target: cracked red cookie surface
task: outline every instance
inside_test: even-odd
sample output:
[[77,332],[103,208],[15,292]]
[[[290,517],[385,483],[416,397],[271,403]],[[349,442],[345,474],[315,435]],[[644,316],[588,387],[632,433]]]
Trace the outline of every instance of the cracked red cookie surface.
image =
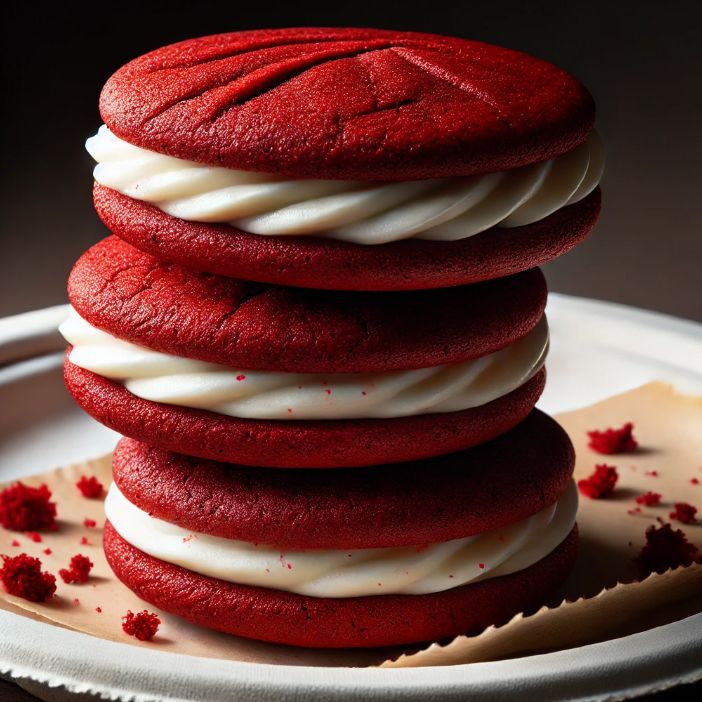
[[118,137],[146,149],[215,166],[276,173],[292,177],[373,180],[406,180],[463,176],[515,167],[552,157],[580,144],[592,128],[595,112],[592,97],[576,79],[546,62],[515,51],[478,42],[435,35],[384,30],[344,28],[293,28],[237,32],[194,39],[163,47],[129,62],[109,79],[100,97],[100,111],[105,122]]
[[281,471],[274,469],[244,467],[191,458],[123,438],[115,453],[113,468],[114,481],[126,499],[155,518],[170,522],[191,532],[202,532],[226,538],[291,548],[363,549],[423,544],[467,537],[526,519],[555,503],[569,486],[574,466],[574,453],[569,438],[554,420],[535,409],[527,419],[499,438],[467,450],[421,461],[358,469]]
[[377,372],[422,368],[474,359],[501,349],[525,336],[537,325],[545,309],[547,290],[542,273],[537,269],[475,285],[435,290],[363,293],[336,291],[323,292],[269,285],[197,272],[177,265],[164,263],[112,236],[89,249],[75,265],[68,283],[69,300],[80,316],[90,324],[118,338],[163,353],[248,369],[313,373]]

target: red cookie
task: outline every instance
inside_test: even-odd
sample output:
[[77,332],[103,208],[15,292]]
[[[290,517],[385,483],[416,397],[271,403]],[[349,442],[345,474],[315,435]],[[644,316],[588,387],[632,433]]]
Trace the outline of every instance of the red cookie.
[[155,50],[126,64],[109,79],[101,94],[100,111],[107,126],[121,139],[150,150],[193,161],[237,169],[270,172],[300,178],[407,180],[470,175],[507,169],[554,157],[583,142],[593,125],[595,112],[591,96],[576,79],[550,64],[518,52],[473,41],[426,34],[368,29],[299,28],[237,32],[194,39]]
[[482,406],[458,412],[386,419],[281,421],[234,418],[207,411],[157,403],[138,398],[120,384],[74,365],[66,360],[64,372],[67,387],[79,405],[95,419],[123,435],[179,453],[236,464],[280,468],[345,468],[417,460],[462,450],[490,440],[512,428],[529,414],[542,392],[545,382],[545,370],[511,393]]
[[104,549],[109,564],[119,579],[140,597],[156,607],[194,623],[228,633],[260,640],[309,647],[375,647],[434,640],[465,634],[476,634],[491,625],[501,625],[520,612],[529,612],[541,605],[563,582],[574,565],[577,549],[577,525],[555,551],[525,570],[438,593],[423,595],[394,595],[328,599],[310,597],[264,588],[234,584],[201,575],[154,558],[131,546],[118,535],[108,521],[105,526]]
[[512,228],[495,227],[478,235],[454,242],[432,241],[415,239],[370,246],[316,237],[261,236],[241,231],[231,226],[190,222],[172,217],[154,206],[131,198],[96,183],[94,187],[94,201],[97,212],[110,230],[135,247],[160,259],[211,273],[263,282],[318,289],[383,291],[428,289],[468,284],[513,274],[542,264],[568,251],[585,238],[597,220],[601,200],[599,188],[577,203],[560,209],[544,219],[527,226]]
[[148,514],[192,531],[254,543],[273,544],[282,548],[319,548],[352,549],[403,546],[448,541],[492,530],[534,515],[557,501],[568,486],[574,467],[574,450],[566,433],[553,419],[535,409],[522,423],[496,439],[466,450],[424,460],[361,468],[329,470],[285,470],[237,466],[177,454],[130,439],[121,439],[113,459],[113,479],[127,499]]
[[91,324],[122,339],[157,351],[247,369],[305,372],[351,373],[414,369],[454,363],[490,354],[520,339],[535,327],[543,313],[547,292],[543,276],[538,269],[472,285],[424,291],[374,292],[318,291],[256,283],[204,273],[160,261],[113,236],[92,247],[78,261],[71,274],[68,287],[69,298],[80,316]]

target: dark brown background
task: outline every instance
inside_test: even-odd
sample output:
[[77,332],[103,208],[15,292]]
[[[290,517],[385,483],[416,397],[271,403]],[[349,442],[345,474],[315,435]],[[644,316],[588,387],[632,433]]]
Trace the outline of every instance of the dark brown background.
[[139,14],[140,4],[101,6],[101,13],[42,15],[37,9],[13,12],[3,23],[3,176],[0,234],[0,316],[65,301],[65,279],[79,253],[107,234],[91,206],[91,161],[82,144],[101,125],[97,107],[100,88],[110,74],[129,59],[161,45],[193,36],[247,28],[298,25],[341,25],[374,26],[444,33],[510,46],[550,61],[573,73],[590,88],[598,104],[598,127],[608,144],[608,162],[603,183],[604,211],[596,228],[584,245],[544,268],[552,290],[626,303],[702,321],[701,143],[702,103],[699,27],[692,0],[656,4],[611,2],[472,2],[376,3],[366,7],[357,2],[327,4],[340,10],[314,11],[303,3],[238,3],[216,10],[200,4],[189,14]]

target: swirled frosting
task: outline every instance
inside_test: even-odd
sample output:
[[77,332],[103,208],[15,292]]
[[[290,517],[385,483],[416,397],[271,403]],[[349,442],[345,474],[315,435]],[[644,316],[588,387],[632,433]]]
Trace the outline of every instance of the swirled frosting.
[[87,140],[86,148],[98,163],[93,173],[97,182],[127,196],[151,203],[169,215],[193,222],[227,223],[241,230],[262,235],[311,235],[370,245],[410,238],[451,241],[470,237],[493,226],[518,227],[543,219],[558,209],[584,198],[598,185],[604,166],[604,151],[601,139],[594,130],[583,144],[553,159],[511,170],[468,177],[391,183],[335,180],[294,179],[263,173],[213,167],[145,150],[117,138],[104,124],[95,136]]
[[495,530],[466,538],[418,546],[348,550],[313,549],[290,551],[194,532],[152,517],[129,502],[113,483],[105,504],[106,515],[118,533],[131,545],[154,557],[206,576],[240,584],[266,587],[314,597],[344,598],[383,594],[423,594],[440,592],[469,583],[509,574],[529,567],[553,551],[566,537],[574,526],[578,504],[577,490],[572,482],[558,502],[533,516]]
[[221,414],[245,418],[270,419],[323,419],[388,418],[433,413],[453,412],[483,405],[516,389],[537,373],[544,363],[548,348],[548,326],[545,318],[524,338],[497,352],[472,361],[408,371],[349,374],[309,374],[245,370],[156,352],[116,338],[90,325],[74,311],[60,329],[64,337],[74,347],[69,358],[75,365],[123,383],[129,391],[141,398],[157,402],[209,410]]

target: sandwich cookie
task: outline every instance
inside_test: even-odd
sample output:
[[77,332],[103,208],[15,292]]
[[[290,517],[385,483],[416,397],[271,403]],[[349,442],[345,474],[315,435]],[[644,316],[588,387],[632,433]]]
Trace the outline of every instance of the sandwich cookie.
[[[434,460],[361,471],[284,471],[242,468],[180,456],[127,439],[121,441],[114,459],[114,483],[106,503],[107,520],[105,547],[108,560],[119,578],[145,600],[186,619],[231,633],[272,641],[311,646],[375,646],[434,639],[480,629],[500,622],[543,601],[566,577],[575,558],[577,494],[571,479],[575,456],[567,436],[554,421],[537,411],[508,434],[481,446]],[[211,604],[192,607],[191,596]],[[298,616],[307,609],[318,621]],[[241,613],[247,602],[249,615]]]
[[[510,429],[528,414],[542,391],[549,330],[542,312],[546,296],[542,277],[538,270],[470,287],[414,293],[329,293],[325,295],[291,288],[273,288],[196,272],[159,262],[113,237],[92,249],[79,262],[71,277],[70,295],[78,311],[60,329],[72,347],[65,368],[66,383],[76,399],[93,417],[126,435],[191,455],[239,463],[275,467],[334,467],[372,465],[428,457],[476,445]],[[251,369],[245,364],[252,360],[259,366],[265,354],[275,363],[293,371]],[[336,339],[340,327],[359,332],[358,339]],[[434,363],[454,346],[451,362]],[[312,361],[317,372],[302,372]],[[414,368],[402,369],[411,355]],[[320,372],[323,363],[333,371]],[[345,368],[356,372],[333,372]]]
[[599,183],[604,163],[602,142],[593,130],[593,99],[578,81],[552,65],[513,51],[476,42],[424,34],[354,29],[293,29],[233,33],[187,41],[157,50],[127,64],[108,81],[100,98],[104,125],[86,146],[97,161],[95,203],[102,218],[115,233],[158,257],[211,272],[303,287],[358,290],[396,290],[451,286],[502,276],[535,266],[565,252],[588,234],[599,212]]

